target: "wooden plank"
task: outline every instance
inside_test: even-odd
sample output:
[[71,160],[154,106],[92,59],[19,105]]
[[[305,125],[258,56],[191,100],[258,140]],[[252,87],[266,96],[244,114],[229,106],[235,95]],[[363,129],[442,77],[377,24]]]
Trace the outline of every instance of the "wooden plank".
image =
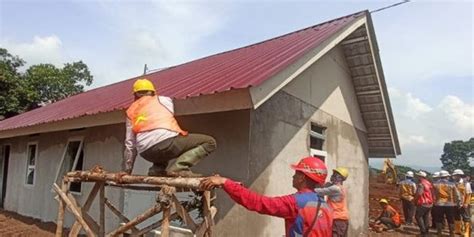
[[124,225],[118,228],[107,235],[108,236],[117,236],[121,234],[122,234],[138,224],[155,215],[161,211],[161,206],[157,204],[138,216]]
[[[105,205],[106,205],[122,222],[127,223],[131,221],[125,216],[111,203],[110,202],[106,197],[104,200]],[[131,228],[132,232],[132,233],[137,232],[140,230],[134,226]]]
[[103,181],[100,185],[100,191],[99,214],[99,237],[104,237],[105,235],[105,188],[104,183]]
[[[62,233],[64,224],[64,215],[66,206],[64,201],[60,198],[59,199],[58,218],[57,222],[57,226],[55,236],[58,237],[62,237]],[[67,190],[68,184],[64,181],[63,180],[61,189],[63,192],[67,192]]]
[[[90,208],[96,196],[99,191],[100,187],[100,183],[96,182],[91,191],[87,199],[82,208],[82,211],[85,212],[89,211]],[[71,228],[71,232],[70,230],[69,236],[78,236],[79,233],[81,229],[81,226],[77,219]]]
[[189,214],[189,212],[184,208],[174,194],[173,196],[172,194],[172,200],[174,203],[176,211],[188,228],[192,230],[193,232],[197,229],[197,225],[196,224]]
[[69,199],[65,193],[56,185],[58,184],[53,184],[53,188],[59,195],[69,209],[82,226],[86,232],[88,236],[95,236],[95,235],[85,221],[82,216],[80,209],[75,206],[74,205]]

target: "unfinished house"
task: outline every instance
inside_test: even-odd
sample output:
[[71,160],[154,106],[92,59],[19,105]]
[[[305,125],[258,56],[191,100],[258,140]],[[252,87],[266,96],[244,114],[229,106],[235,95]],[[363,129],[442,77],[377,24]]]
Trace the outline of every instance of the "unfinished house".
[[[58,204],[50,187],[68,171],[90,169],[95,165],[100,165],[110,172],[120,171],[125,133],[125,109],[133,102],[132,85],[135,80],[142,77],[153,81],[159,94],[174,98],[177,118],[182,128],[192,132],[213,135],[219,144],[217,150],[196,167],[196,171],[206,174],[218,173],[241,182],[256,192],[272,196],[292,193],[292,171],[288,166],[306,156],[312,155],[324,160],[330,169],[340,165],[350,169],[350,175],[346,183],[350,216],[350,236],[357,236],[368,229],[368,158],[395,157],[400,154],[400,149],[370,13],[364,11],[329,21],[255,44],[210,56],[152,73],[88,91],[5,120],[0,122],[1,170],[1,203],[6,210],[48,221],[56,221]],[[234,203],[225,193],[218,191],[215,236],[281,236],[285,233],[283,219],[250,212]],[[141,212],[155,199],[151,193],[116,189],[108,189],[106,196],[130,218]],[[70,187],[78,201],[82,203],[92,184],[83,183]],[[138,157],[133,174],[146,174],[150,163]],[[120,222],[109,212],[106,217],[107,230]],[[66,220],[66,225],[72,225],[72,217]]]

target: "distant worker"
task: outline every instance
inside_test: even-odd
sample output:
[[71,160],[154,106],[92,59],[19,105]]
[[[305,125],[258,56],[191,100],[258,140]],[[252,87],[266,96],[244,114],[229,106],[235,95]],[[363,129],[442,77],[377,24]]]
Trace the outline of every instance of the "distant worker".
[[[436,229],[436,223],[435,219],[436,215],[437,207],[436,203],[434,203],[432,208],[431,211],[431,227],[432,229]],[[434,188],[434,184],[439,180],[440,172],[434,172],[432,176],[432,184]],[[435,199],[434,195],[433,198],[434,199]]]
[[413,202],[416,191],[416,184],[414,181],[414,174],[412,171],[408,171],[405,176],[405,179],[400,182],[399,185],[399,194],[402,202],[403,212],[405,220],[406,225],[413,225],[413,220],[415,213],[415,207],[416,209],[414,202]]
[[415,174],[419,180],[415,197],[416,211],[415,218],[420,229],[421,236],[423,237],[429,235],[429,226],[430,218],[429,220],[430,211],[432,207],[434,202],[433,197],[433,193],[434,191],[433,186],[427,179],[427,175],[424,171],[420,171]]
[[[133,84],[134,101],[127,110],[125,149],[124,156],[124,171],[129,174],[132,172],[137,153],[146,160],[153,163],[148,172],[148,176],[200,176],[189,169],[210,153],[216,149],[216,142],[214,138],[208,135],[196,134],[188,134],[188,132],[181,129],[174,117],[174,107],[172,99],[168,97],[158,95],[151,81],[144,79],[139,79]],[[176,162],[167,169],[168,162],[176,157]]]
[[347,168],[339,167],[334,170],[329,182],[324,187],[315,189],[316,193],[321,196],[327,196],[327,202],[333,210],[333,218],[332,237],[347,237],[348,233],[349,219],[349,215],[347,205],[347,190],[343,187],[343,183],[347,178],[349,174]]
[[223,187],[224,191],[236,202],[249,210],[268,215],[284,218],[285,222],[286,236],[291,237],[301,236],[306,237],[330,237],[332,233],[332,211],[323,198],[314,192],[314,189],[321,187],[324,183],[327,176],[327,169],[323,161],[314,157],[307,157],[300,160],[299,164],[290,166],[295,170],[292,183],[297,192],[293,194],[279,197],[269,197],[261,195],[251,191],[240,184],[230,179],[218,176],[214,176],[206,178],[201,182],[201,189],[208,190],[218,187]]
[[460,194],[460,202],[461,206],[458,208],[456,208],[455,219],[455,234],[462,235],[466,237],[471,237],[471,222],[470,203],[472,192],[471,186],[469,182],[465,180],[465,175],[463,171],[459,169],[454,170],[452,175]]
[[400,216],[398,212],[390,205],[387,199],[380,199],[379,203],[383,209],[382,212],[376,220],[376,224],[379,228],[381,224],[382,225],[384,230],[391,231],[395,229],[400,227],[401,223],[400,222]]
[[435,204],[437,209],[435,213],[435,219],[437,231],[438,236],[442,236],[443,224],[445,217],[448,223],[450,235],[454,237],[454,217],[456,209],[459,204],[459,193],[457,188],[455,184],[449,180],[450,175],[448,171],[442,170],[440,173],[440,179],[434,184]]

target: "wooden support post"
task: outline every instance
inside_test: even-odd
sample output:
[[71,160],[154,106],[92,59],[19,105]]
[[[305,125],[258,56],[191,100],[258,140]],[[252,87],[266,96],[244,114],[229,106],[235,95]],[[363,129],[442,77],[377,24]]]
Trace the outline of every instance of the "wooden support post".
[[138,224],[151,217],[155,215],[161,211],[161,207],[158,203],[151,208],[146,211],[142,214],[138,216],[124,225],[113,231],[106,236],[110,237],[117,236],[121,234],[122,234]]
[[[161,226],[163,220],[161,220],[148,226],[144,228],[136,233],[132,233],[131,237],[140,236],[149,232]],[[169,220],[172,221],[178,218],[179,216],[176,212],[172,214],[171,213]]]
[[100,199],[99,206],[100,204],[99,225],[99,237],[104,237],[105,235],[105,187],[104,182],[101,182],[100,187]]
[[53,187],[54,189],[59,195],[69,209],[85,230],[88,236],[95,236],[95,235],[87,224],[83,218],[81,214],[81,211],[71,202],[67,196],[67,194],[62,191],[57,185],[58,184],[53,184]]
[[[62,233],[64,224],[64,218],[65,210],[66,206],[64,200],[63,202],[62,198],[59,198],[58,201],[59,201],[58,216],[56,232],[55,236],[58,237],[62,237]],[[62,182],[61,189],[63,192],[67,192],[67,189],[68,185],[66,181],[64,179]]]
[[161,237],[169,237],[169,233],[170,219],[170,207],[168,206],[162,206],[163,210],[163,215],[161,229]]
[[[110,202],[106,197],[104,201],[104,202],[107,207],[122,221],[125,223],[127,223],[131,221],[126,217],[111,203]],[[132,232],[132,233],[137,232],[140,230],[134,226],[131,228]]]
[[173,196],[172,194],[172,200],[173,202],[177,213],[181,218],[188,228],[192,230],[193,232],[197,229],[197,225],[196,224],[193,220],[189,214],[189,210],[187,210],[184,208],[174,194]]
[[[101,186],[99,182],[96,182],[91,191],[87,199],[82,208],[82,212],[86,212],[89,211],[90,207],[91,207],[94,200]],[[72,237],[78,236],[79,233],[81,229],[81,227],[80,223],[76,220],[71,229],[69,236],[74,236]]]

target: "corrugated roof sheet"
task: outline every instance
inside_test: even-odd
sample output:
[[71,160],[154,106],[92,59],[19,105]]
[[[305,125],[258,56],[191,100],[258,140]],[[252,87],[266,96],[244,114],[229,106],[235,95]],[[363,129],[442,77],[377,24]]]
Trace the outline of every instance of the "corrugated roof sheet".
[[[316,47],[344,27],[351,23],[360,16],[364,15],[363,11],[354,14],[342,17],[278,37],[255,44],[199,59],[160,71],[146,75],[146,78],[151,80],[159,90],[160,94],[176,98],[183,98],[216,93],[239,88],[244,88],[258,85],[284,69],[312,49]],[[124,109],[128,107],[133,100],[131,89],[136,78],[127,80],[81,93],[62,100],[8,119],[0,121],[0,131],[36,125],[101,113]]]

